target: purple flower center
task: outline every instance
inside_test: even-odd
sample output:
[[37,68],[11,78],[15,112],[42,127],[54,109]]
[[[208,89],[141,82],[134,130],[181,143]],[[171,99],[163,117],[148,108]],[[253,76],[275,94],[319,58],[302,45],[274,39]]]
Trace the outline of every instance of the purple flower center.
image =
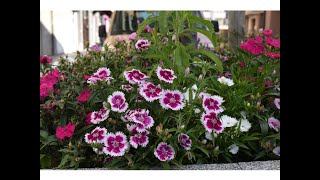
[[117,99],[116,102],[117,105],[120,105],[120,99]]
[[137,72],[133,74],[133,76],[138,77],[139,75]]

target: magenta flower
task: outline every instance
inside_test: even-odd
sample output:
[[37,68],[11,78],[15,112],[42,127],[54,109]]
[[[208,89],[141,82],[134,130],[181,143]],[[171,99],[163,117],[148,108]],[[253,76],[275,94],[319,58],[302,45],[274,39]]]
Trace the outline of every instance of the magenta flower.
[[107,129],[99,127],[96,127],[91,133],[87,133],[85,134],[85,138],[84,138],[86,143],[90,144],[95,143],[102,143],[100,144],[104,143],[104,139],[107,132]]
[[218,119],[217,114],[213,112],[208,112],[210,113],[203,113],[201,119],[201,121],[205,128],[209,133],[213,132],[217,133],[217,134],[222,132],[224,129],[222,122]]
[[257,35],[255,39],[258,43],[262,43],[263,42],[263,38],[261,36]]
[[277,59],[280,58],[280,53],[269,52],[265,52],[265,55],[273,59]]
[[182,93],[180,91],[176,90],[174,91],[166,90],[161,94],[160,101],[159,100],[160,104],[164,109],[169,109],[169,108],[175,111],[182,109],[183,109],[184,106],[183,99],[184,98]]
[[102,48],[97,44],[92,45],[90,48],[92,51],[96,51],[97,52],[102,50]]
[[228,72],[226,72],[224,76],[227,78],[232,78],[232,74]]
[[147,100],[145,101],[152,102],[160,98],[161,92],[162,91],[160,85],[155,86],[155,85],[151,83],[147,83],[147,84],[142,87],[141,87],[139,92],[141,96],[142,96]]
[[45,55],[44,56],[40,56],[40,63],[50,63],[54,60],[53,59]]
[[132,86],[128,84],[129,85],[123,85],[122,84],[121,89],[128,92],[132,90],[134,88]]
[[224,101],[222,97],[215,95],[213,96],[206,96],[204,97],[202,105],[206,112],[213,112],[217,114],[218,113],[220,113],[224,111],[224,110],[221,106],[221,105]]
[[58,84],[57,83],[59,79],[60,74],[58,70],[57,69],[53,69],[52,72],[49,72],[40,78],[40,84],[46,83],[52,85]]
[[267,38],[266,43],[267,41],[267,45],[272,46],[276,48],[280,48],[280,40],[272,38],[268,37],[270,38]]
[[144,31],[146,32],[150,32],[151,27],[148,25],[146,27],[145,25]]
[[129,40],[134,40],[136,36],[136,32],[134,32],[130,34]]
[[272,82],[270,81],[266,81],[265,83],[266,87],[268,87],[272,86]]
[[88,101],[89,97],[90,98],[92,92],[90,90],[86,89],[82,91],[77,99],[77,101],[81,102],[85,102]]
[[40,85],[40,100],[41,100],[46,97],[49,96],[49,93],[54,91],[54,88],[52,84],[50,84],[44,83]]
[[239,64],[240,68],[243,68],[245,64],[244,61],[240,61]]
[[127,110],[125,114],[122,116],[121,115],[121,119],[125,122],[133,122],[133,119],[132,119],[134,115],[136,112],[136,110]]
[[108,100],[108,101],[111,105],[111,110],[117,112],[121,112],[119,113],[126,111],[126,110],[128,107],[128,103],[124,102],[126,101],[124,93],[119,91],[114,91],[112,95],[109,95]]
[[278,146],[273,149],[273,153],[278,156],[280,156],[280,146]]
[[149,112],[148,110],[140,109],[137,111],[132,115],[132,119],[137,125],[136,129],[138,132],[142,132],[147,129],[151,128],[154,124],[154,121],[152,117],[150,115],[149,117]]
[[174,74],[173,70],[167,69],[162,69],[159,65],[156,72],[156,73],[159,79],[164,81],[168,83],[173,83],[173,79],[177,78],[176,77]]
[[149,142],[149,139],[147,135],[148,134],[150,133],[146,130],[145,130],[141,132],[137,132],[132,136],[130,137],[130,141],[129,141],[133,148],[134,147],[136,150],[138,146],[139,145],[143,147],[146,147]]
[[186,150],[190,150],[192,145],[192,141],[188,135],[183,133],[182,133],[178,135],[178,141],[181,146]]
[[74,132],[76,126],[70,122],[65,126],[61,126],[57,127],[56,132],[56,137],[61,140],[65,139],[63,138],[68,138],[72,136]]
[[136,48],[140,50],[145,50],[149,48],[151,44],[148,40],[144,40],[140,39],[142,40],[138,40],[135,45]]
[[275,117],[271,117],[268,119],[268,123],[269,127],[273,129],[278,132],[280,128],[280,121],[279,120],[274,118]]
[[92,112],[91,112],[87,114],[85,118],[87,125],[94,124],[91,122],[91,118]]
[[241,48],[245,50],[246,50],[252,54],[257,55],[261,54],[263,51],[264,53],[265,47],[258,42],[252,38],[251,37],[248,41],[241,44],[240,47]]
[[168,143],[162,142],[160,143],[159,143],[157,147],[154,151],[154,155],[161,161],[169,161],[173,159],[175,155],[175,152],[172,146],[167,144]]
[[279,98],[275,98],[274,103],[277,108],[280,109],[280,99]]
[[268,37],[272,35],[273,31],[272,33],[272,30],[264,30],[263,32],[264,36]]
[[142,81],[144,79],[148,78],[148,76],[138,70],[134,69],[130,71],[124,71],[124,75],[127,81],[132,84],[135,84]]
[[127,139],[126,135],[121,132],[116,132],[115,134],[111,133],[108,133],[105,137],[105,147],[103,148],[103,152],[108,155],[115,156],[122,156],[124,155],[126,150],[127,150],[129,146],[126,137]]
[[111,110],[107,109],[105,101],[104,104],[102,108],[98,111],[96,111],[92,112],[90,117],[90,119],[91,117],[90,122],[94,124],[99,124],[101,122],[105,121],[109,116],[110,111]]

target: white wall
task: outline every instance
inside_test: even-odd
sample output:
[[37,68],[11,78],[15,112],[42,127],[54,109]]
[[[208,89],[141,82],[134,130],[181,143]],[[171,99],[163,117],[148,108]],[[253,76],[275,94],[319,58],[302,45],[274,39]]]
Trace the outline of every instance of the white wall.
[[53,55],[52,48],[52,22],[51,15],[52,11],[40,11],[40,55]]

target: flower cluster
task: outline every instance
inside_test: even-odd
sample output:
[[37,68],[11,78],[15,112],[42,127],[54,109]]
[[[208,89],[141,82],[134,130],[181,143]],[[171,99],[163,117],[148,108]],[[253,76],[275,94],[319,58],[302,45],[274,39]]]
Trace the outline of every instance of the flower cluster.
[[99,68],[96,72],[87,79],[87,83],[90,84],[96,84],[98,80],[99,81],[109,81],[114,78],[111,77],[111,71],[107,68]]
[[59,71],[56,69],[54,69],[50,72],[49,72],[40,78],[40,100],[41,100],[46,97],[49,96],[49,93],[54,91],[54,85],[58,82],[60,75]]

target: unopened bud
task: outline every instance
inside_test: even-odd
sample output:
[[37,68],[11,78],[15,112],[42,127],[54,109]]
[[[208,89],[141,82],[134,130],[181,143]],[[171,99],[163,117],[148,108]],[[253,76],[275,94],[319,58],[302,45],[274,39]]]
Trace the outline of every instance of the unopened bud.
[[185,69],[185,75],[189,75],[190,73],[190,68],[189,67]]
[[201,74],[198,79],[201,80],[203,79],[203,75]]
[[206,144],[207,142],[207,140],[205,139],[201,141],[202,144]]

